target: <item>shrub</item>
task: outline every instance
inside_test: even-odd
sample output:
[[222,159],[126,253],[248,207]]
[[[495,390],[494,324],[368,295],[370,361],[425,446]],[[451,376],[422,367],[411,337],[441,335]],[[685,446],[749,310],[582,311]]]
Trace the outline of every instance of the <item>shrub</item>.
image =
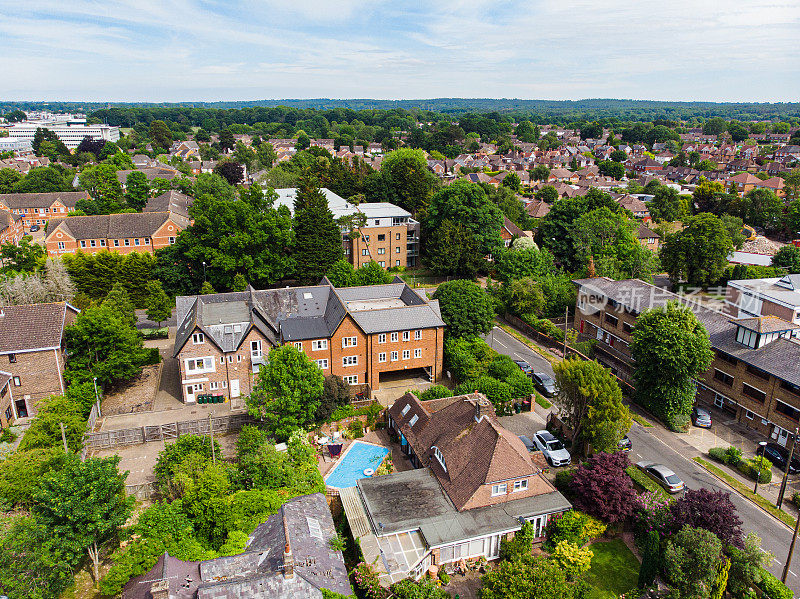
[[139,331],[143,338],[147,340],[162,339],[168,339],[168,327],[163,327],[161,328],[144,328],[139,330]]
[[580,547],[563,539],[556,546],[550,557],[565,571],[565,572],[570,579],[575,579],[588,570],[594,553],[588,548],[584,547]]
[[453,395],[452,391],[443,385],[438,384],[432,386],[417,396],[422,400],[420,401],[425,401],[449,397]]
[[142,366],[158,364],[161,360],[160,352],[159,352],[158,348],[145,348],[143,354],[143,358],[141,364]]
[[634,490],[632,481],[626,474],[625,470],[629,465],[627,454],[622,452],[615,453],[599,453],[594,455],[576,469],[570,488],[574,495],[576,507],[589,514],[607,522],[612,523],[626,519],[632,512],[634,507]]
[[726,449],[719,447],[715,447],[708,450],[708,455],[713,459],[717,461],[722,463],[726,463]]
[[575,468],[567,469],[559,470],[556,474],[554,484],[559,491],[563,493],[571,493],[570,487],[575,473]]
[[380,584],[378,575],[374,571],[370,565],[364,562],[360,562],[353,571],[353,576],[357,586],[362,592],[364,597],[368,599],[382,599],[384,592]]
[[769,599],[792,599],[794,596],[793,592],[785,585],[768,571],[762,568],[760,572],[760,581],[756,582],[757,585]]
[[353,439],[357,439],[364,436],[363,426],[360,420],[355,420],[349,424],[347,428],[349,436]]
[[800,492],[796,491],[792,494],[791,498],[792,504],[793,502],[796,507],[800,508]]
[[12,443],[16,439],[16,435],[10,431],[7,427],[0,432],[0,443]]
[[563,341],[565,336],[564,330],[561,329],[548,319],[542,318],[538,318],[533,314],[528,313],[521,316],[521,319],[539,332],[559,341]]
[[605,532],[606,526],[598,520],[588,515],[575,510],[571,510],[558,517],[551,519],[546,528],[546,533],[548,546],[555,547],[561,541],[565,540],[581,547],[589,540],[600,536]]
[[734,467],[738,466],[742,459],[742,451],[734,446],[730,446],[725,452],[725,463]]
[[443,568],[439,568],[438,576],[443,585],[445,585],[449,584],[450,580],[450,576],[447,574]]
[[757,456],[748,460],[742,460],[738,465],[738,470],[753,480],[758,478],[758,482],[762,484],[769,483],[772,478],[771,463],[767,458]]

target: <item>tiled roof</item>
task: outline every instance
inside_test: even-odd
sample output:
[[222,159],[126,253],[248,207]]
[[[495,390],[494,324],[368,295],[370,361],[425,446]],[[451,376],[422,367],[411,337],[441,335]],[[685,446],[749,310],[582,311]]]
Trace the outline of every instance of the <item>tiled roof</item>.
[[734,321],[738,326],[760,333],[769,333],[800,329],[800,325],[796,325],[774,316],[769,315],[760,317],[746,318],[741,318]]
[[54,303],[5,306],[0,308],[0,354],[4,354],[39,349],[60,347],[64,326],[66,309],[71,309],[65,302]]
[[193,202],[193,198],[175,190],[171,190],[148,200],[143,210],[145,212],[172,212],[187,218],[189,217],[188,211]]
[[639,224],[637,231],[637,237],[640,239],[647,239],[651,238],[660,239],[661,236],[657,233],[642,223]]
[[12,209],[29,208],[43,208],[51,206],[55,201],[59,201],[69,208],[73,208],[78,200],[85,199],[89,196],[84,190],[79,192],[61,192],[0,194],[0,203],[5,205]]
[[169,212],[145,212],[141,213],[125,213],[89,216],[78,216],[55,219],[51,220],[48,229],[48,240],[55,231],[59,227],[77,240],[86,239],[115,239],[152,237],[156,232],[171,216]]

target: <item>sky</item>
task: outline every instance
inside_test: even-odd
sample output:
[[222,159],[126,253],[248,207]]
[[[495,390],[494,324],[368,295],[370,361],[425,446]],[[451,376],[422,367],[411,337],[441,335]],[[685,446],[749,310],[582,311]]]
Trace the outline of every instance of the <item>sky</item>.
[[2,100],[138,101],[195,101],[318,98],[410,99],[444,97],[548,99],[612,98],[725,101],[800,101],[800,0],[492,0],[408,1],[384,0],[32,0],[23,3],[0,0],[0,37],[3,41]]

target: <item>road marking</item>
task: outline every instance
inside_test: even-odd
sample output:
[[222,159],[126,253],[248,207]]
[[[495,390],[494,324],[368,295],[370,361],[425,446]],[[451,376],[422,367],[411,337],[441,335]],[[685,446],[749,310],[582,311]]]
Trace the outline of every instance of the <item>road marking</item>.
[[497,340],[495,340],[495,343],[506,349],[509,349],[506,345],[501,342]]
[[793,576],[797,577],[797,573],[796,575],[792,570],[789,570],[789,573]]

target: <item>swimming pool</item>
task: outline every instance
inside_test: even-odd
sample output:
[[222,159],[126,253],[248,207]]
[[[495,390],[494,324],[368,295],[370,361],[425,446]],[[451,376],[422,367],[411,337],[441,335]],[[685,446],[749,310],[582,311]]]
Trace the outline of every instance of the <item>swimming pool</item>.
[[348,448],[332,471],[325,478],[326,485],[335,488],[346,488],[355,486],[358,479],[365,478],[364,470],[369,468],[376,471],[389,452],[387,448],[357,440]]

